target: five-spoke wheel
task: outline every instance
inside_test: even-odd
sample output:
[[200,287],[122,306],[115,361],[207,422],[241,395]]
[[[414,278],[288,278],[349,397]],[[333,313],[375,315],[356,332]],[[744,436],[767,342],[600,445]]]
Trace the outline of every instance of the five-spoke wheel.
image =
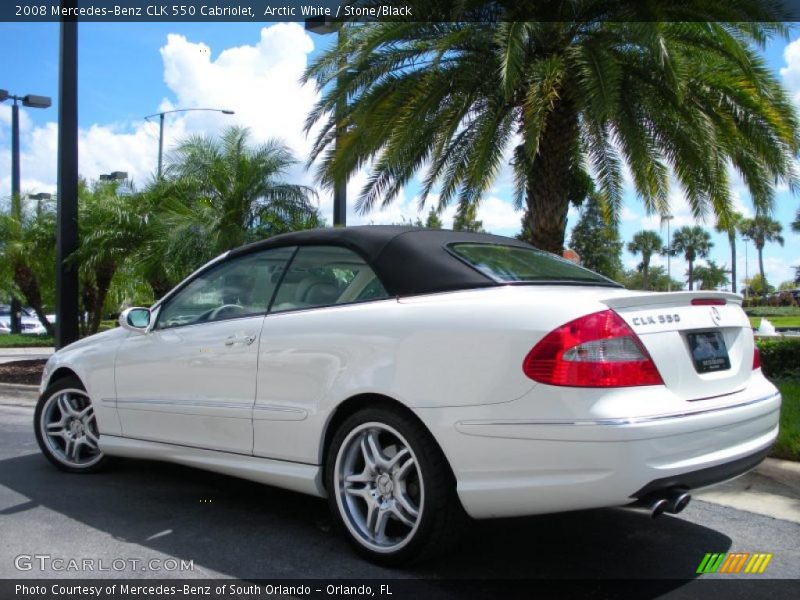
[[46,457],[57,466],[65,470],[84,472],[94,470],[103,462],[104,456],[99,446],[99,433],[92,403],[88,395],[78,380],[68,378],[57,382],[48,388],[41,397],[37,406],[34,425],[38,442]]
[[358,536],[364,545],[377,552],[397,550],[410,540],[419,522],[424,496],[424,486],[421,479],[416,458],[407,441],[399,432],[385,424],[373,422],[362,424],[351,431],[341,446],[334,475],[334,487],[346,525],[353,535]]
[[326,483],[332,510],[351,540],[362,554],[378,562],[396,564],[440,552],[457,537],[453,525],[464,515],[455,494],[454,479],[435,441],[420,423],[407,414],[385,408],[369,408],[354,414],[341,424],[333,438],[326,463]]

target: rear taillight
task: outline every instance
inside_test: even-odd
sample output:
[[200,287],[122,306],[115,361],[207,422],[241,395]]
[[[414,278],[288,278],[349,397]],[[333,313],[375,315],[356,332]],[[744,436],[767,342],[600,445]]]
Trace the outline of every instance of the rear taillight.
[[761,368],[761,360],[760,351],[758,347],[754,345],[754,350],[752,368],[754,370]]
[[564,325],[547,334],[527,355],[523,364],[523,371],[530,378],[538,382],[558,386],[587,387],[622,387],[664,384],[662,379],[651,357],[631,328],[613,311],[607,310],[579,318]]

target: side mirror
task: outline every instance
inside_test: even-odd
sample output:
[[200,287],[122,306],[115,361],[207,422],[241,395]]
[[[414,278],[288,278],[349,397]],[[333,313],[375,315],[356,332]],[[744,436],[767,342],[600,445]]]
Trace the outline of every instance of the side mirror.
[[146,331],[150,323],[151,316],[149,308],[136,307],[132,307],[125,310],[120,314],[119,321],[120,326],[128,330],[143,333]]

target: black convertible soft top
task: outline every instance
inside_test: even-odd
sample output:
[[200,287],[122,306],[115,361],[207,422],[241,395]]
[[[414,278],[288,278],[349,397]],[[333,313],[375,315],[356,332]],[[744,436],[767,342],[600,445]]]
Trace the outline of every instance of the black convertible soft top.
[[458,242],[511,245],[531,249],[530,245],[515,239],[496,235],[421,228],[404,226],[387,226],[371,225],[340,228],[331,228],[307,230],[283,234],[232,250],[229,256],[236,256],[263,249],[290,246],[331,245],[349,248],[361,256],[372,267],[389,294],[396,296],[404,296],[502,285],[464,262],[447,250],[447,245]]

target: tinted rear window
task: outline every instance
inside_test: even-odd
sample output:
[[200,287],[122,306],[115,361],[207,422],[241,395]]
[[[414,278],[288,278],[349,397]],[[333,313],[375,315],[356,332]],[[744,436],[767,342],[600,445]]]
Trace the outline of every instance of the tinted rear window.
[[454,243],[447,246],[455,255],[482,273],[494,280],[503,283],[583,283],[592,285],[619,286],[615,282],[566,260],[548,253],[529,248],[496,244],[466,243]]

